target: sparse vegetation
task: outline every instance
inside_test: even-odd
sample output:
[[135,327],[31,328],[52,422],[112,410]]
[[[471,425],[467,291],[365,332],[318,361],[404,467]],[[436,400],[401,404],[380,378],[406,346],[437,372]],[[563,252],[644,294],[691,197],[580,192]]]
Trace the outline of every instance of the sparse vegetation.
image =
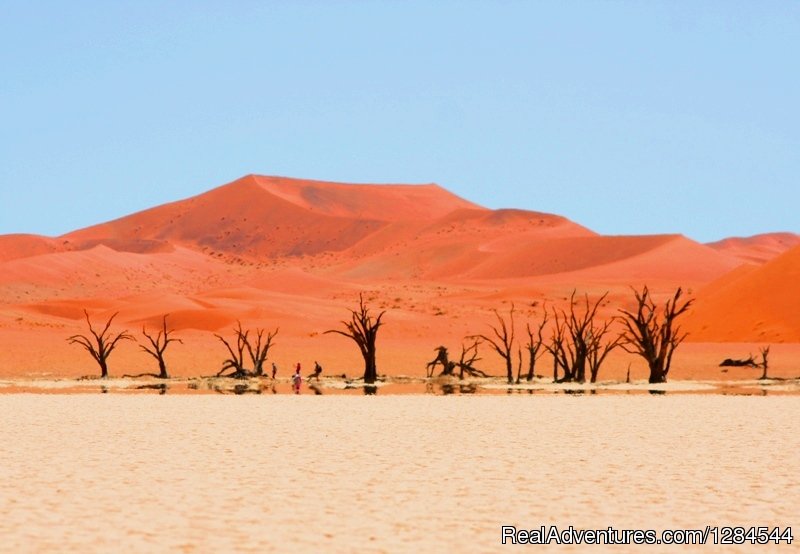
[[351,310],[351,320],[341,322],[346,330],[333,329],[324,332],[338,334],[349,338],[357,344],[364,360],[365,367],[363,380],[367,384],[373,384],[377,379],[376,354],[376,342],[378,330],[383,325],[382,318],[386,312],[382,311],[377,317],[373,316],[364,301],[363,294],[359,294],[359,309]]
[[268,356],[269,352],[273,345],[273,341],[279,330],[277,327],[274,331],[269,332],[264,329],[258,328],[254,331],[255,339],[255,344],[250,343],[252,342],[245,335],[245,344],[253,366],[253,375],[259,377],[264,375],[263,368]]
[[681,332],[677,319],[689,309],[694,300],[682,300],[683,291],[679,287],[673,296],[666,301],[660,313],[646,285],[641,291],[633,290],[637,306],[634,311],[620,310],[625,330],[622,334],[620,344],[627,352],[637,354],[646,360],[650,371],[649,383],[663,383],[667,381],[674,352],[687,335]]
[[148,333],[144,325],[142,329],[142,333],[147,340],[149,344],[138,344],[141,349],[156,359],[159,367],[159,374],[143,374],[154,376],[163,379],[168,379],[169,377],[164,357],[164,353],[169,344],[173,342],[183,343],[182,339],[177,339],[170,336],[175,331],[167,327],[167,315],[164,315],[162,321],[162,327],[155,337]]
[[[597,322],[597,311],[609,293],[604,294],[593,303],[589,299],[588,294],[583,296],[582,309],[578,308],[579,303],[576,299],[576,291],[569,297],[569,311],[553,309],[554,325],[550,341],[544,347],[553,355],[554,365],[554,382],[577,382],[582,383],[586,381],[586,370],[589,369],[591,383],[596,382],[599,371],[608,354],[621,343],[621,339],[606,340],[612,324],[612,320],[607,320],[602,323]],[[559,368],[563,375],[559,378]]]
[[[237,322],[234,332],[236,336],[235,346],[221,335],[214,334],[225,346],[230,356],[224,360],[221,370],[217,373],[217,377],[228,377],[240,379],[251,377],[259,377],[264,375],[263,368],[268,356],[269,351],[273,345],[273,341],[278,332],[277,327],[272,333],[258,327],[254,331],[243,329],[241,322]],[[248,370],[245,366],[245,350],[249,356],[254,369]],[[256,339],[251,342],[251,331]]]
[[[532,381],[535,373],[536,362],[544,352],[544,340],[543,333],[548,321],[548,315],[545,309],[542,319],[534,332],[529,322],[526,326],[526,330],[528,339],[525,347],[529,356],[528,372],[526,378],[528,382]],[[521,381],[518,373],[517,384]]]
[[455,369],[459,368],[459,379],[463,380],[465,374],[474,377],[488,377],[486,373],[474,367],[475,362],[480,361],[478,354],[478,348],[481,342],[480,339],[473,337],[468,337],[469,343],[462,343],[460,357],[458,361],[453,361],[449,359],[449,354],[448,349],[444,346],[440,346],[435,349],[437,352],[437,357],[426,365],[428,379],[432,377],[437,364],[441,364],[443,369],[439,376],[454,376]]
[[71,336],[67,339],[70,344],[76,344],[82,347],[90,354],[100,367],[101,371],[101,378],[108,378],[109,373],[108,368],[108,359],[120,341],[125,340],[134,340],[134,337],[124,331],[117,333],[110,332],[111,325],[118,313],[114,313],[107,321],[102,331],[95,330],[91,322],[88,311],[84,310],[85,317],[91,336],[79,334]]
[[505,362],[507,377],[507,381],[510,385],[514,382],[513,373],[513,350],[515,339],[515,309],[512,302],[507,321],[497,310],[493,310],[498,322],[497,325],[490,325],[491,330],[493,335],[478,335],[471,338],[480,339],[488,343]]
[[764,380],[768,379],[767,373],[768,367],[768,358],[770,350],[770,346],[760,348],[761,359],[758,363],[752,353],[746,358],[738,359],[727,358],[718,365],[721,367],[742,367],[761,368],[763,371],[760,380]]

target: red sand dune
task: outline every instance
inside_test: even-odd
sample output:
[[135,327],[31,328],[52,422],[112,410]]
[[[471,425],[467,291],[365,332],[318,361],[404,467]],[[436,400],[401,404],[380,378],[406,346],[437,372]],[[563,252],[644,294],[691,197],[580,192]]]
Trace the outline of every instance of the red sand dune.
[[744,271],[710,284],[698,294],[697,302],[686,324],[686,328],[691,334],[691,340],[696,341],[788,342],[800,342],[800,250],[797,246],[760,267]]
[[53,239],[36,235],[22,234],[12,234],[10,235],[0,235],[0,263],[26,257],[50,253],[55,252],[60,250],[57,241]]
[[62,237],[70,243],[112,239],[168,241],[214,254],[222,253],[252,259],[307,255],[343,251],[391,221],[421,219],[445,214],[455,209],[475,206],[436,186],[359,186],[288,179],[259,177],[251,175],[192,198],[151,209],[110,222],[71,233]]
[[800,244],[800,235],[792,233],[771,233],[745,237],[733,237],[707,244],[710,248],[733,255],[747,262],[760,264],[773,259],[784,252]]
[[688,283],[706,282],[729,271],[741,263],[729,257],[715,252],[687,238],[676,235],[651,236],[611,236],[573,237],[532,241],[521,245],[477,266],[468,275],[485,279],[495,279],[504,277],[528,277],[548,275],[561,275],[560,279],[569,280],[569,274],[577,282],[607,281],[622,282],[636,282],[654,280]]
[[[211,332],[227,333],[237,320],[252,326],[281,329],[275,353],[282,365],[310,357],[324,357],[332,371],[352,373],[359,355],[345,338],[322,334],[342,320],[362,292],[374,308],[388,311],[381,351],[386,372],[421,374],[433,347],[443,342],[456,349],[465,335],[485,331],[494,309],[516,304],[521,319],[537,317],[543,303],[562,306],[573,289],[596,296],[610,290],[609,302],[600,312],[609,317],[631,298],[629,287],[647,283],[659,295],[681,286],[701,291],[691,323],[693,340],[800,340],[798,293],[790,285],[797,249],[758,267],[798,236],[771,235],[703,245],[679,235],[641,236],[601,236],[561,216],[522,210],[488,210],[460,198],[435,185],[353,185],[250,175],[192,198],[170,203],[54,238],[25,235],[0,236],[0,373],[21,375],[55,365],[65,376],[92,372],[84,354],[63,339],[82,330],[84,307],[97,323],[118,311],[116,325],[138,333],[143,325],[154,328],[168,312],[170,324],[186,338],[184,351],[176,348],[176,374],[196,375],[199,366],[207,373],[219,365],[220,345]],[[120,371],[138,372],[147,360],[135,346],[128,343],[115,354]],[[748,309],[735,307],[738,298],[747,299]],[[497,360],[486,354],[489,370]]]

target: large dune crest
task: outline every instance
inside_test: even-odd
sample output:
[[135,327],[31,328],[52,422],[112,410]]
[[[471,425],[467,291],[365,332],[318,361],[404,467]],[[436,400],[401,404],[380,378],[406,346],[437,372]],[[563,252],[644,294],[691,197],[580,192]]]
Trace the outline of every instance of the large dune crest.
[[350,184],[264,176],[251,175],[244,178],[253,180],[267,192],[300,207],[319,214],[337,217],[356,218],[386,221],[411,220],[428,220],[443,216],[457,209],[485,209],[455,195],[436,184],[416,185],[398,185]]

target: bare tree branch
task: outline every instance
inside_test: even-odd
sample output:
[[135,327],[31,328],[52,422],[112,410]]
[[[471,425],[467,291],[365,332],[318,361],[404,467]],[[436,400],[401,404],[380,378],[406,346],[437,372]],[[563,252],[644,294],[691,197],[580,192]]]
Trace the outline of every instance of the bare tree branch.
[[514,316],[515,308],[513,302],[509,311],[508,322],[505,319],[496,309],[493,311],[498,321],[497,325],[489,325],[494,337],[486,335],[477,335],[470,338],[478,338],[488,343],[495,351],[499,355],[504,359],[506,367],[507,379],[508,383],[513,383],[513,364],[512,360],[515,337],[515,320]]
[[382,318],[386,312],[382,311],[377,317],[371,316],[369,307],[364,302],[363,293],[359,293],[359,310],[351,310],[351,321],[341,321],[346,330],[333,329],[325,331],[325,334],[338,334],[349,338],[355,342],[359,348],[365,363],[364,382],[370,384],[374,383],[377,379],[376,356],[376,342],[378,330],[383,323]]
[[123,340],[133,340],[134,338],[125,331],[118,333],[114,333],[110,332],[110,327],[118,312],[113,314],[107,321],[102,331],[96,331],[92,324],[87,310],[83,310],[91,337],[79,334],[68,337],[67,340],[70,344],[77,344],[86,350],[100,366],[101,372],[101,378],[108,378],[108,359],[110,355],[114,350],[119,342]]
[[635,312],[622,309],[618,310],[623,314],[619,318],[623,323],[625,328],[620,338],[620,346],[628,352],[639,355],[647,361],[650,371],[649,383],[666,382],[675,350],[687,336],[676,322],[677,318],[687,311],[693,303],[693,299],[681,301],[683,290],[678,288],[672,298],[668,299],[660,313],[654,302],[647,286],[644,286],[641,292],[632,288],[637,305]]

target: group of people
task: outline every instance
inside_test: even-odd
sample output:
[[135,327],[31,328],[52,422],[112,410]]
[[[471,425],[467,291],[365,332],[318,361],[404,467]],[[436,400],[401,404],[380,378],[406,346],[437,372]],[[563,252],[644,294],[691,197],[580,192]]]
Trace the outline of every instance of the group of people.
[[[299,394],[303,378],[301,374],[301,363],[297,362],[295,372],[292,376],[292,386],[295,393]],[[322,366],[316,361],[315,362],[314,372],[307,376],[307,380],[315,379],[318,381],[323,370]],[[274,362],[272,365],[272,378],[275,379],[277,372],[277,367]]]

